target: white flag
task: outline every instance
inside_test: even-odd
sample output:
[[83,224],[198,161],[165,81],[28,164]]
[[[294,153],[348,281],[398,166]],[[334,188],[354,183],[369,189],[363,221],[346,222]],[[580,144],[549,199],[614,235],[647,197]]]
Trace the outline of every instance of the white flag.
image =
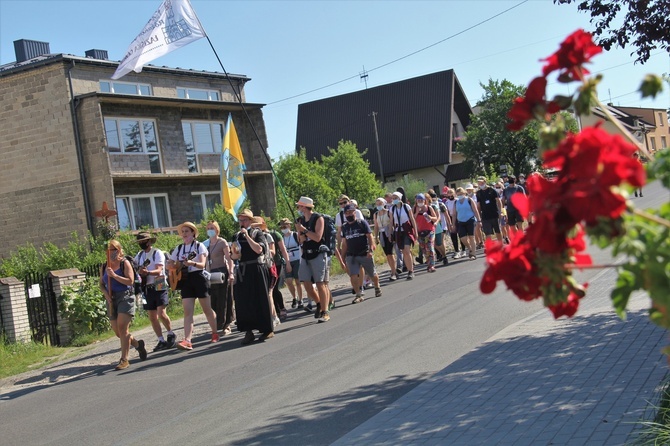
[[117,80],[131,71],[141,72],[144,65],[159,57],[199,39],[205,37],[205,33],[199,21],[188,0],[164,0],[143,29],[130,45],[124,58],[111,78]]

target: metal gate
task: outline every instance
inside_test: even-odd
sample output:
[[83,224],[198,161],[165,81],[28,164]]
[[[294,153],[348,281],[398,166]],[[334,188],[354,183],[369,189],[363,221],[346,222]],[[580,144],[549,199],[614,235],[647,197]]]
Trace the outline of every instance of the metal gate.
[[52,279],[49,274],[29,274],[25,279],[25,285],[27,305],[29,321],[33,341],[53,346],[60,346],[60,340],[58,332],[58,319],[57,321],[58,310],[56,296],[53,290],[53,286]]

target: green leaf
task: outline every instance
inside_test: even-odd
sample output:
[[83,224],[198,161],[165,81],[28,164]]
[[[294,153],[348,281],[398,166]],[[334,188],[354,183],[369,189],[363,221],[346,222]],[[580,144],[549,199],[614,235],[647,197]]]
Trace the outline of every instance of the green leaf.
[[616,313],[622,320],[626,320],[626,313],[625,311],[631,294],[635,288],[635,275],[630,271],[624,269],[620,271],[614,288],[611,293],[611,297]]

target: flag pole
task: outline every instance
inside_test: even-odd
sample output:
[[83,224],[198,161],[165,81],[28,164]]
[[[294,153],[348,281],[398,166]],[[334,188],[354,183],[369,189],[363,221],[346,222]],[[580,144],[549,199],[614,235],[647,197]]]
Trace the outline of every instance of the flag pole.
[[234,85],[210,39],[208,34],[205,30],[196,13],[195,15],[196,19],[200,25],[207,40],[235,96],[235,98],[238,102],[252,130],[255,137],[259,144],[270,167],[274,179],[276,179],[288,208],[291,213],[293,221],[296,217],[293,208],[290,203],[279,178],[277,176],[268,153],[265,147],[263,147],[260,137],[254,125],[242,100],[241,95],[237,90]]

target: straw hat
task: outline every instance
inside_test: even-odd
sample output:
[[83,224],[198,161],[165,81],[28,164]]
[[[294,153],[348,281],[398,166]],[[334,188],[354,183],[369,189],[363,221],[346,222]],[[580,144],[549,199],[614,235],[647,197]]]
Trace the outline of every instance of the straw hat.
[[245,209],[240,212],[237,215],[238,218],[242,216],[247,218],[252,219],[255,217],[250,209]]
[[187,227],[191,229],[194,233],[194,237],[198,237],[198,230],[195,224],[187,221],[181,224],[177,227],[177,232],[181,234],[181,230],[183,227]]
[[314,207],[313,201],[311,198],[304,196],[303,196],[294,204],[312,208]]
[[157,241],[156,237],[147,232],[139,232],[136,236],[136,242],[139,243],[148,241],[152,244],[153,244]]
[[261,228],[262,230],[266,230],[267,226],[264,218],[260,216],[255,216],[252,221],[251,226]]
[[279,222],[279,226],[291,226],[292,223],[291,222],[288,218],[282,218]]

